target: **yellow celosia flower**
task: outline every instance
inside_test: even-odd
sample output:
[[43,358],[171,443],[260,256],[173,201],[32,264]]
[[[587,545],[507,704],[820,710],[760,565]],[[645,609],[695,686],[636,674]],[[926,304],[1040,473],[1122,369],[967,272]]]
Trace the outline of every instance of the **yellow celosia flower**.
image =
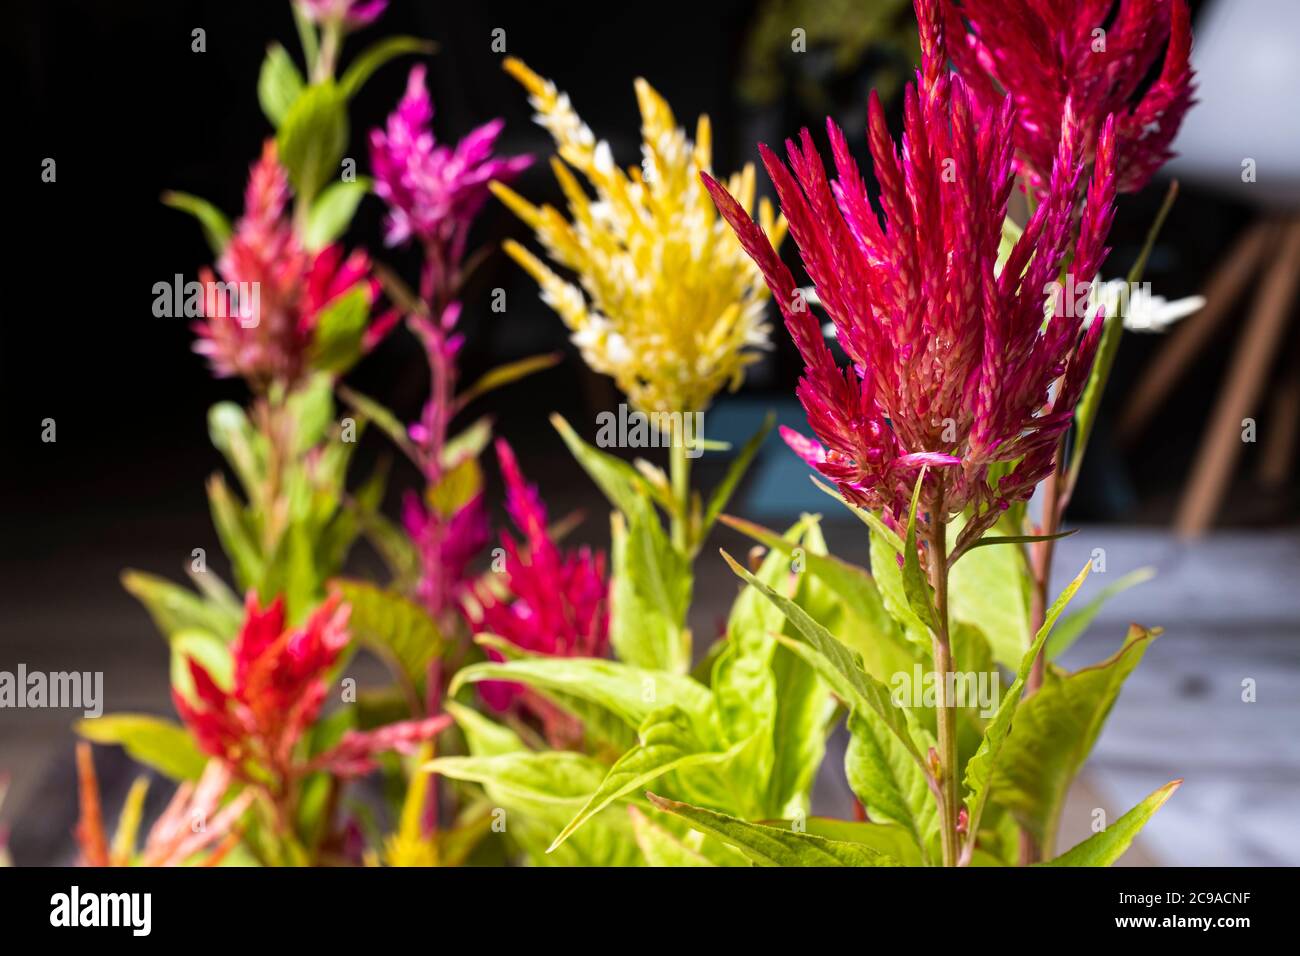
[[[646,412],[703,411],[722,386],[739,387],[745,368],[769,342],[764,310],[768,293],[760,272],[720,217],[699,179],[699,171],[711,171],[711,133],[708,116],[700,116],[694,144],[678,126],[668,103],[641,78],[634,83],[642,119],[642,165],[625,172],[615,165],[607,142],[597,140],[556,86],[510,57],[504,67],[527,88],[538,121],[556,140],[559,156],[550,162],[567,200],[572,221],[551,206],[535,207],[503,184],[492,183],[493,192],[533,229],[552,261],[575,274],[577,282],[567,281],[518,243],[508,241],[503,248],[540,283],[543,300],[561,316],[590,367],[614,378],[634,407]],[[747,209],[753,206],[755,179],[752,164],[730,178],[728,188]],[[765,198],[759,205],[759,222],[775,244],[785,235],[785,225]],[[583,174],[596,196],[591,199],[572,171]]]

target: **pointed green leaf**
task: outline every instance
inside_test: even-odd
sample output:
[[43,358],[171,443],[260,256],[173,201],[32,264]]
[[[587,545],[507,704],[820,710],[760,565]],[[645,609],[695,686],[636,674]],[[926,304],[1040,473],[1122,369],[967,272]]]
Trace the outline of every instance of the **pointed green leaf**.
[[349,579],[335,579],[330,585],[339,591],[351,608],[349,627],[354,640],[371,649],[395,666],[416,686],[423,681],[429,664],[443,651],[444,643],[433,620],[424,608],[403,595],[364,581]]
[[321,187],[339,172],[339,163],[347,146],[349,131],[344,97],[333,81],[327,80],[305,88],[296,98],[279,125],[277,137],[277,151],[279,160],[288,173],[295,192],[301,201],[308,202],[315,198]]
[[457,406],[461,408],[485,394],[538,372],[555,366],[563,358],[560,352],[550,352],[531,356],[495,367],[483,375],[456,397]]
[[850,742],[845,755],[845,771],[850,786],[873,821],[896,824],[909,834],[924,859],[929,842],[939,831],[938,807],[924,770],[878,716],[868,709],[852,712],[849,720]]
[[197,629],[211,634],[225,641],[232,640],[241,625],[242,615],[230,613],[228,609],[164,579],[144,572],[128,570],[121,575],[124,588],[144,605],[155,625],[164,636],[169,638],[180,631]]
[[1104,604],[1112,597],[1130,588],[1153,578],[1156,573],[1155,568],[1148,566],[1133,571],[1103,588],[1085,605],[1062,619],[1047,643],[1045,652],[1049,659],[1055,659],[1065,652],[1088,628]]
[[376,42],[367,48],[354,59],[343,74],[339,84],[340,91],[347,99],[355,96],[368,80],[381,66],[400,56],[408,54],[432,54],[437,48],[436,44],[416,37],[406,36],[392,36]]
[[651,782],[669,773],[707,762],[719,763],[728,755],[709,751],[696,735],[690,717],[676,707],[667,707],[650,714],[638,730],[638,745],[618,759],[583,807],[555,838],[548,853],[558,847],[585,822],[617,799],[639,791]]
[[1168,800],[1184,781],[1180,779],[1172,781],[1154,792],[1109,827],[1087,839],[1062,855],[1041,865],[1057,867],[1108,867],[1120,858],[1152,815]]
[[650,494],[647,483],[633,465],[588,444],[581,439],[563,417],[553,413],[550,420],[573,455],[613,505],[626,515],[630,515],[637,511],[639,497],[643,494]]
[[993,774],[991,787],[995,800],[1014,815],[1018,822],[1033,835],[1046,856],[1052,853],[1067,790],[1087,758],[1125,681],[1159,633],[1133,625],[1122,648],[1108,660],[1061,677],[1052,677],[1021,704]]
[[143,714],[116,714],[80,720],[75,725],[75,730],[81,737],[97,743],[121,745],[134,759],[175,781],[196,780],[201,776],[207,760],[189,734],[182,726],[167,720]]
[[1015,679],[1003,698],[976,752],[967,762],[964,777],[964,786],[967,792],[965,802],[968,813],[968,849],[972,847],[989,794],[990,781],[1020,702],[1024,684],[1036,659],[1061,612],[1081,586],[1091,570],[1089,561],[1050,607],[1032,645],[1022,658]]
[[177,191],[166,191],[161,198],[163,203],[172,208],[188,213],[198,220],[206,240],[214,255],[220,257],[233,232],[230,221],[218,208],[208,201],[194,195]]
[[859,710],[868,708],[881,718],[885,725],[900,741],[918,763],[923,762],[911,738],[905,715],[893,705],[888,687],[864,671],[856,655],[836,639],[794,602],[778,593],[744,569],[726,551],[722,555],[734,572],[756,588],[778,607],[794,626],[802,639],[816,654],[805,658],[817,668],[821,674],[852,708]]
[[363,176],[354,180],[334,182],[325,188],[311,205],[307,220],[304,238],[304,244],[308,250],[316,251],[324,248],[341,236],[351,223],[358,205],[372,187],[372,180]]
[[535,657],[500,663],[488,662],[471,665],[458,671],[448,692],[453,696],[466,684],[489,680],[501,680],[523,684],[540,689],[558,691],[599,705],[618,715],[633,728],[638,728],[652,712],[666,706],[676,706],[692,716],[698,728],[708,724],[712,706],[711,696],[708,690],[689,677],[628,666],[612,661],[590,658]]
[[257,89],[259,102],[264,113],[273,126],[278,127],[303,89],[304,83],[302,76],[286,50],[279,43],[271,43],[260,70]]
[[852,843],[828,839],[805,832],[748,822],[731,816],[688,804],[669,800],[648,792],[647,797],[657,808],[681,816],[698,829],[736,847],[759,866],[805,866],[828,867],[892,866],[897,862],[863,843]]

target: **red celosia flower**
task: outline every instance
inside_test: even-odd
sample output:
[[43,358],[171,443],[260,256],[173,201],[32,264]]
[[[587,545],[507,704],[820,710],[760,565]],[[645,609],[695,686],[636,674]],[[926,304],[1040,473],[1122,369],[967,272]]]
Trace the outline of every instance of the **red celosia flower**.
[[[720,209],[762,270],[807,366],[797,392],[820,443],[785,429],[784,436],[798,454],[836,483],[847,499],[896,519],[903,516],[920,466],[931,465],[923,495],[928,509],[953,514],[972,503],[993,517],[1012,500],[1026,498],[1051,468],[1056,442],[1068,426],[1094,354],[1101,322],[1081,334],[1085,316],[1064,314],[1058,307],[1044,323],[1045,288],[1058,276],[1078,229],[1071,267],[1076,287],[1090,282],[1104,254],[1115,190],[1113,121],[1104,126],[1097,144],[1095,169],[1081,214],[1074,196],[1087,164],[1079,123],[1067,103],[1059,150],[1043,198],[1000,274],[994,270],[1011,184],[1013,106],[1010,99],[983,109],[961,78],[947,74],[942,28],[934,0],[917,0],[924,64],[916,86],[907,87],[901,157],[890,137],[879,100],[871,95],[868,136],[885,217],[882,225],[838,126],[827,123],[838,179],[830,183],[807,129],[800,143],[787,142],[791,173],[770,149],[760,148],[802,259],[854,368],[840,370],[789,271],[758,227],[718,183],[703,177]],[[989,465],[1017,462],[1007,475],[991,482]]]
[[233,684],[229,691],[220,687],[210,673],[193,659],[188,661],[198,703],[193,706],[174,688],[174,705],[205,751],[226,761],[236,773],[244,773],[250,763],[281,779],[293,776],[294,749],[306,729],[316,720],[326,693],[325,675],[350,639],[346,625],[350,609],[334,595],[312,614],[300,629],[285,630],[283,601],[279,597],[265,609],[259,608],[256,593],[248,592],[245,621],[231,648],[234,660]]
[[373,769],[375,755],[386,750],[411,751],[422,741],[437,735],[450,721],[446,715],[396,723],[368,732],[348,731],[336,747],[304,763],[294,751],[299,741],[318,716],[326,694],[325,678],[349,640],[347,624],[350,609],[333,594],[312,614],[301,628],[285,631],[283,602],[279,598],[261,610],[254,591],[247,596],[245,622],[232,647],[234,662],[233,686],[228,690],[220,687],[210,673],[191,658],[188,662],[198,703],[193,705],[173,689],[174,705],[204,751],[223,760],[233,773],[247,780],[279,787],[297,777],[319,770],[342,776],[354,776]]
[[[997,108],[1006,92],[1016,102],[1016,168],[1036,191],[1045,188],[1056,155],[1067,101],[1074,112],[1085,155],[1091,155],[1108,115],[1115,115],[1117,191],[1138,192],[1173,154],[1169,148],[1192,101],[1191,36],[1186,0],[1090,0],[943,0],[953,37],[951,53],[954,63],[984,109]],[[1144,90],[1143,83],[1161,55],[1165,57],[1158,77]],[[963,30],[963,17],[971,30]]]
[[[204,319],[194,326],[199,337],[194,350],[206,356],[217,376],[240,375],[259,391],[272,381],[291,385],[309,369],[311,349],[322,310],[341,296],[361,286],[372,304],[379,287],[370,277],[370,261],[360,250],[344,258],[342,246],[334,245],[312,254],[303,247],[285,210],[291,194],[287,174],[277,160],[274,141],[268,139],[260,159],[253,165],[245,197],[245,210],[215,267],[226,289],[237,293],[233,299],[205,268],[200,275],[205,290]],[[371,347],[398,318],[394,312],[376,321],[366,333],[364,347]]]
[[[470,612],[474,627],[494,634],[525,650],[545,655],[597,657],[604,655],[608,640],[608,589],[605,577],[604,555],[583,548],[563,554],[547,529],[547,512],[535,487],[528,484],[509,445],[502,439],[496,440],[496,449],[506,487],[506,511],[523,538],[520,542],[504,531],[500,537],[505,556],[505,597],[484,586],[477,598],[479,606]],[[518,685],[487,681],[479,686],[485,700],[495,709],[504,710],[524,692]],[[536,705],[542,702],[529,697],[526,702],[545,720],[552,714]],[[489,652],[494,659],[502,659],[496,652]]]

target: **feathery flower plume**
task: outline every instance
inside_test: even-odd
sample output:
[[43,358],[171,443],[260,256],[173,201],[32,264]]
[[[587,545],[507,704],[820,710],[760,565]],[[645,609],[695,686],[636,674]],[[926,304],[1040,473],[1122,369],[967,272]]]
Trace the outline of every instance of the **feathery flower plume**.
[[[516,59],[506,58],[505,67],[527,90],[538,121],[555,139],[560,157],[550,163],[567,199],[572,222],[551,206],[536,207],[502,184],[492,183],[493,192],[532,228],[552,261],[577,275],[577,284],[565,280],[518,243],[506,242],[503,248],[539,282],[543,300],[561,316],[591,369],[612,376],[636,408],[646,412],[703,411],[722,386],[739,387],[745,369],[768,344],[769,328],[762,319],[766,293],[759,274],[718,218],[697,177],[711,167],[711,132],[707,115],[699,118],[694,144],[680,129],[667,102],[642,79],[635,81],[642,122],[642,165],[624,172],[615,165],[608,143],[599,141],[575,113],[567,96]],[[727,184],[747,210],[753,203],[754,171],[749,165]],[[764,232],[776,245],[786,229],[764,200],[758,208]],[[570,169],[584,175],[596,197],[591,200]]]
[[[952,40],[951,58],[983,109],[995,109],[1007,93],[1015,104],[1016,169],[1036,192],[1046,188],[1059,143],[1067,102],[1073,111],[1084,155],[1091,158],[1107,118],[1114,114],[1117,192],[1138,192],[1173,154],[1169,148],[1192,101],[1193,73],[1190,67],[1191,28],[1186,0],[1120,0],[1112,15],[1112,0],[943,0]],[[1157,78],[1144,90],[1142,83],[1163,53],[1163,62]]]
[[[608,588],[605,576],[605,556],[584,547],[564,554],[548,532],[547,511],[535,487],[527,482],[510,447],[503,438],[496,441],[496,449],[506,487],[506,510],[522,537],[522,542],[502,531],[501,544],[505,552],[505,594],[497,593],[487,586],[481,587],[469,612],[474,628],[494,634],[527,651],[555,656],[601,657],[608,645]],[[500,712],[519,699],[549,727],[559,722],[564,716],[521,686],[502,682],[482,682],[478,688],[489,705]],[[489,649],[491,658],[501,660],[501,654]]]
[[386,226],[386,244],[395,246],[414,238],[422,244],[426,253],[426,272],[421,293],[429,301],[437,291],[445,294],[434,305],[438,312],[455,293],[470,228],[488,197],[488,183],[493,180],[510,181],[533,162],[530,155],[499,157],[492,154],[505,123],[499,118],[477,128],[453,146],[437,144],[432,128],[433,105],[425,83],[425,66],[416,66],[410,72],[406,92],[393,113],[387,118],[386,128],[371,130],[370,147],[376,194],[390,206]]
[[[994,271],[1012,178],[1012,102],[982,108],[960,77],[947,74],[943,30],[934,0],[918,0],[923,65],[916,84],[907,88],[901,155],[890,135],[878,97],[870,99],[868,139],[881,189],[882,224],[839,127],[826,122],[838,178],[830,182],[808,131],[787,146],[790,169],[766,146],[760,148],[804,264],[854,366],[838,369],[817,321],[769,241],[729,193],[707,176],[703,178],[723,214],[762,270],[807,367],[797,391],[819,442],[783,429],[790,447],[836,484],[848,501],[902,520],[920,467],[930,466],[922,496],[928,511],[942,510],[944,518],[974,504],[982,515],[966,528],[977,537],[1012,500],[1029,498],[1035,484],[1050,472],[1057,440],[1069,424],[1099,340],[1100,321],[1081,334],[1083,320],[1056,309],[1044,323],[1044,291],[1062,270],[1076,224],[1076,188],[1088,164],[1079,123],[1067,103],[1064,127],[1044,197],[1000,273]],[[1071,265],[1076,286],[1090,282],[1104,255],[1115,189],[1113,120],[1102,127]],[[989,467],[1008,462],[998,478]]]
[[[199,273],[205,290],[204,317],[194,327],[198,337],[194,350],[207,357],[216,376],[241,376],[259,393],[274,381],[290,387],[311,370],[312,348],[321,311],[341,296],[359,287],[364,289],[369,304],[373,304],[379,288],[370,278],[370,259],[359,249],[346,257],[340,244],[332,245],[313,254],[303,247],[285,210],[291,195],[288,177],[277,158],[274,140],[267,140],[260,159],[253,164],[245,196],[245,210],[215,267],[225,287],[239,290],[240,300],[233,302],[207,268]],[[397,319],[391,313],[371,324],[362,345],[367,348],[376,343]]]

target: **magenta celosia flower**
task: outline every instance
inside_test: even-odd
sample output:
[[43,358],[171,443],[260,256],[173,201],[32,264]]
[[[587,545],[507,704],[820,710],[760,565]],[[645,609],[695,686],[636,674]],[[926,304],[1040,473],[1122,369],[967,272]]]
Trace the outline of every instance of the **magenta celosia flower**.
[[[546,655],[597,657],[604,655],[608,641],[608,595],[604,555],[584,547],[564,554],[548,532],[546,509],[535,487],[526,482],[511,448],[503,439],[496,440],[496,449],[506,487],[506,510],[522,537],[520,541],[503,531],[500,542],[505,554],[503,595],[484,585],[470,616],[475,628],[497,635],[526,650]],[[537,704],[544,702],[526,695],[523,687],[502,682],[482,682],[478,688],[491,707],[502,711],[521,697],[544,722],[554,715]],[[489,652],[493,659],[502,659],[494,650]]]
[[[242,376],[258,391],[275,381],[290,386],[310,369],[310,355],[321,311],[341,296],[360,286],[373,305],[379,285],[370,278],[370,259],[360,250],[347,256],[337,243],[314,254],[304,249],[285,210],[291,195],[287,174],[277,160],[274,141],[268,139],[259,160],[252,167],[245,197],[245,209],[215,267],[225,290],[205,268],[200,274],[204,290],[204,318],[194,325],[198,338],[194,350],[207,357],[216,376]],[[372,347],[398,318],[391,312],[370,324],[362,348]]]
[[[994,269],[1010,190],[1013,108],[1011,99],[983,108],[960,77],[946,73],[943,32],[934,0],[917,0],[924,68],[907,91],[901,157],[889,134],[878,97],[870,98],[868,139],[881,189],[882,225],[838,126],[827,123],[838,178],[830,183],[808,131],[786,145],[793,175],[770,149],[760,147],[803,261],[854,368],[840,370],[791,275],[757,225],[718,183],[704,176],[718,206],[764,274],[807,367],[797,391],[819,442],[784,429],[790,447],[837,485],[848,500],[900,520],[921,466],[931,465],[923,493],[927,511],[942,509],[945,517],[975,504],[988,522],[1012,500],[1025,499],[1051,468],[1056,443],[1067,427],[1094,355],[1101,322],[1082,333],[1085,317],[1057,308],[1044,323],[1045,289],[1058,275],[1078,229],[1070,268],[1077,287],[1090,282],[1104,254],[1115,189],[1113,120],[1098,136],[1095,170],[1080,213],[1075,192],[1088,164],[1077,118],[1067,104],[1059,149],[1043,198],[1000,275]],[[990,465],[1015,462],[1009,473],[991,483]]]
[[[954,63],[983,108],[996,108],[1005,92],[1011,95],[1017,107],[1015,128],[1017,169],[1035,190],[1043,189],[1052,170],[1067,100],[1072,108],[1085,155],[1091,155],[1106,118],[1115,115],[1117,191],[1138,192],[1173,154],[1169,148],[1192,101],[1191,38],[1190,17],[1184,0],[1103,0],[944,0]],[[1163,53],[1163,63],[1157,78],[1144,89],[1145,79]],[[971,31],[963,30],[963,17]]]
[[[488,183],[493,180],[509,181],[531,163],[531,156],[497,157],[492,153],[504,124],[499,118],[477,128],[453,147],[436,143],[432,127],[433,105],[425,84],[425,67],[416,65],[410,72],[406,91],[396,110],[387,119],[386,130],[376,129],[369,134],[376,193],[389,205],[385,241],[394,246],[414,237],[424,245],[430,262],[425,284],[453,295],[459,266],[463,259],[470,226],[488,198]],[[429,287],[421,290],[427,300],[433,298]]]
[[455,410],[456,358],[464,338],[454,331],[460,314],[460,303],[451,303],[436,323],[423,314],[409,316],[408,323],[423,345],[430,370],[430,396],[423,408],[420,420],[408,426],[415,462],[424,476],[425,496],[408,491],[403,502],[403,524],[420,557],[421,573],[416,594],[434,619],[445,625],[449,612],[456,612],[468,581],[469,564],[490,539],[490,527],[485,500],[480,490],[464,501],[444,501],[438,490],[445,477],[465,463],[464,457],[447,457],[447,433]]
[[312,20],[321,23],[339,23],[350,29],[357,29],[367,25],[381,16],[388,4],[388,0],[299,0],[303,9]]

